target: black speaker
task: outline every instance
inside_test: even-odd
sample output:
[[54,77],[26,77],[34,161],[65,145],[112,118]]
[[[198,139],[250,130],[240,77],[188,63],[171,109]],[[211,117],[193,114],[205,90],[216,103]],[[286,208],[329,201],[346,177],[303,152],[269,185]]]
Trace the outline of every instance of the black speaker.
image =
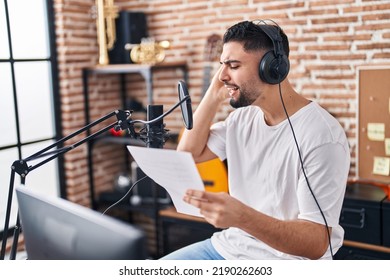
[[123,64],[132,63],[130,56],[130,51],[125,49],[125,45],[129,43],[132,44],[140,44],[142,38],[147,37],[147,22],[146,15],[141,12],[137,12],[121,11],[116,21],[116,40],[112,49],[108,51],[110,64]]
[[259,26],[262,30],[271,40],[273,44],[274,49],[269,51],[265,54],[260,62],[259,67],[259,75],[262,80],[267,83],[272,84],[278,84],[283,81],[286,77],[289,71],[290,66],[288,58],[283,48],[283,41],[282,37],[280,33],[280,26],[263,24]]

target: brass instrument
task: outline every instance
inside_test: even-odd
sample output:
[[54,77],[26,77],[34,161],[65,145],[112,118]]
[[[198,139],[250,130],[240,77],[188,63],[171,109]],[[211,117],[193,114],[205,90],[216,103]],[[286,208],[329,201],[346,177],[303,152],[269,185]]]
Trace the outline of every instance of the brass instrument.
[[96,0],[96,11],[97,15],[96,19],[97,31],[97,36],[99,48],[99,65],[105,65],[109,64],[108,50],[112,49],[116,39],[116,33],[115,20],[118,16],[118,7],[114,6],[114,0]]
[[126,44],[125,47],[126,50],[130,50],[130,56],[131,60],[135,63],[145,64],[149,64],[154,65],[161,62],[165,59],[165,53],[164,49],[170,48],[170,41],[163,41],[156,43],[154,39],[149,37],[150,38],[142,38],[141,43],[139,44]]

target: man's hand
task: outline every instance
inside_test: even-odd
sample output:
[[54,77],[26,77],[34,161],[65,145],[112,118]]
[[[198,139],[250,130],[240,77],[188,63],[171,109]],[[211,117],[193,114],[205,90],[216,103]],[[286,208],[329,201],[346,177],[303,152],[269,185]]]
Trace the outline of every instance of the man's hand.
[[228,194],[223,192],[217,193],[208,192],[196,190],[188,190],[185,195],[183,199],[186,202],[200,209],[200,212],[208,222],[217,228],[237,227],[244,217],[243,216],[244,211],[247,207],[242,203]]
[[213,77],[209,87],[206,93],[206,95],[208,94],[212,94],[213,99],[217,100],[218,104],[224,101],[230,97],[228,93],[228,90],[224,87],[224,83],[219,79],[220,74],[223,68],[222,64]]

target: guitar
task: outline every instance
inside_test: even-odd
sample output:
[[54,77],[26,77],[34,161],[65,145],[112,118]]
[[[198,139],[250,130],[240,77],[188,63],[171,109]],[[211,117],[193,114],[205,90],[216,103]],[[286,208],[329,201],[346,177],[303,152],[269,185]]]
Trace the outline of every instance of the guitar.
[[[206,191],[215,192],[228,192],[228,181],[227,168],[224,162],[223,162],[218,158],[212,160],[200,163],[197,164],[197,168],[200,175],[204,183]],[[222,39],[220,35],[216,34],[211,34],[213,35],[208,36],[204,52],[204,58],[205,62],[204,71],[203,81],[202,98],[209,87],[213,70],[213,67],[216,61],[219,61],[219,58],[222,51]]]

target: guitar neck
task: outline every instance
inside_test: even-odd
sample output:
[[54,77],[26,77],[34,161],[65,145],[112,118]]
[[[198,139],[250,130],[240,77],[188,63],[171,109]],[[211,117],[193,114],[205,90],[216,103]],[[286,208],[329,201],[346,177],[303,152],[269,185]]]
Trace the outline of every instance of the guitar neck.
[[203,82],[202,95],[202,99],[205,94],[209,86],[211,81],[211,77],[212,65],[208,65],[204,67]]
[[216,34],[211,34],[207,39],[207,43],[205,49],[205,60],[207,63],[204,69],[203,85],[202,92],[202,99],[205,94],[210,84],[211,80],[211,73],[213,69],[213,62],[217,61],[222,51],[222,39],[220,35]]

